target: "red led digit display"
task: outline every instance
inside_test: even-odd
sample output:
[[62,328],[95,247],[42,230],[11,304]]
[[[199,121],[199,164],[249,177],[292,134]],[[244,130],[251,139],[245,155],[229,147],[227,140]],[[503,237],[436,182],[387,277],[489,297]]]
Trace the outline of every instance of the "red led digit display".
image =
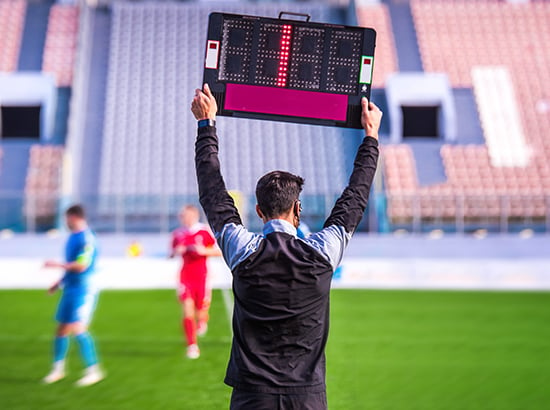
[[279,65],[278,70],[277,82],[277,86],[281,87],[285,87],[287,85],[288,69],[290,49],[292,29],[291,25],[286,24],[282,26],[282,33],[280,47]]

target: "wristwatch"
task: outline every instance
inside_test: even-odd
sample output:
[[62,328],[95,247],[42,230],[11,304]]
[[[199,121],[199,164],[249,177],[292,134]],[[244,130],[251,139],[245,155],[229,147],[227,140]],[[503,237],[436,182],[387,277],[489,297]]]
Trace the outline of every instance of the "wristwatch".
[[216,121],[213,119],[203,119],[198,121],[198,128],[199,128],[210,126],[215,127],[216,125]]

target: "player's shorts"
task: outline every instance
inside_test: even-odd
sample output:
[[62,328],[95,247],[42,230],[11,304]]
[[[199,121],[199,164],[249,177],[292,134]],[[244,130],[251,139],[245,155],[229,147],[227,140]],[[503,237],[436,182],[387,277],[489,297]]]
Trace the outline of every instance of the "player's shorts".
[[178,296],[179,300],[183,303],[187,299],[191,298],[194,302],[195,308],[199,310],[205,309],[210,306],[211,298],[211,288],[204,283],[198,284],[180,283],[178,287]]
[[281,410],[291,410],[295,409],[306,410],[327,410],[327,401],[325,392],[294,394],[274,394],[251,392],[235,389],[233,389],[230,406],[230,410],[270,410],[274,409]]
[[80,290],[68,290],[64,290],[58,305],[56,316],[56,320],[60,323],[70,323],[81,322],[85,324],[89,324],[92,318],[96,306],[98,293],[96,291],[92,292],[84,292]]

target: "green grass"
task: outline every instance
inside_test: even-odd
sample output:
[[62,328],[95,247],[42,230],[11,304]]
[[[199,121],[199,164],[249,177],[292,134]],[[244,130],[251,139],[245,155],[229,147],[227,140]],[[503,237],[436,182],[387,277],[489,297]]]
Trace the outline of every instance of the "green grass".
[[[499,409],[550,409],[550,293],[425,292],[415,291],[353,291],[337,290],[332,295],[331,333],[327,350],[327,375],[329,406],[330,410],[371,409]],[[219,290],[214,295],[209,333],[201,342],[202,357],[195,362],[183,358],[179,307],[173,291],[106,291],[102,293],[92,329],[109,378],[95,386],[78,389],[72,384],[80,375],[82,366],[74,342],[69,355],[69,377],[55,385],[43,386],[38,381],[49,371],[52,333],[55,325],[52,319],[57,299],[39,291],[0,291],[0,409],[191,409],[227,409],[231,390],[222,384],[230,346],[229,326]]]

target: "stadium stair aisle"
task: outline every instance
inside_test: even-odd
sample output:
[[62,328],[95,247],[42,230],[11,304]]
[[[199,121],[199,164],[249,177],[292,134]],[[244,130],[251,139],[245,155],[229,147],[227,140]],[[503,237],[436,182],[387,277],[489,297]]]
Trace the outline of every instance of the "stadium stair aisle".
[[481,145],[485,144],[485,140],[483,134],[474,95],[471,88],[453,88],[453,95],[457,114],[460,113],[458,120],[460,128],[460,132],[457,136],[457,144],[477,144]]
[[103,139],[103,125],[105,109],[107,74],[109,61],[111,24],[111,13],[106,9],[97,8],[93,12],[93,28],[91,36],[92,48],[91,64],[89,74],[89,86],[87,94],[87,106],[85,133],[83,141],[83,152],[80,179],[81,192],[85,195],[96,195],[98,191],[99,171]]
[[409,2],[398,0],[389,0],[387,2],[392,24],[399,67],[399,71],[423,71],[422,63],[410,6]]
[[29,152],[31,144],[30,142],[11,142],[2,144],[3,156],[1,165],[2,167],[0,182],[0,191],[7,191],[13,193],[21,193],[24,189],[29,161]]
[[42,67],[42,57],[45,44],[49,12],[53,1],[50,0],[37,3],[33,2],[28,3],[21,43],[21,47],[19,56],[18,67],[18,71],[41,71]]
[[439,141],[417,141],[410,143],[416,162],[416,171],[419,185],[423,186],[446,182],[447,179],[440,151],[443,142]]
[[54,144],[64,144],[67,136],[68,119],[70,107],[71,89],[70,87],[58,87],[57,90],[57,97],[55,119],[54,130],[52,139],[47,142]]
[[29,161],[30,142],[10,142],[2,144],[2,158],[0,162],[0,193],[7,193],[7,196],[0,197],[0,226],[12,229],[19,229],[21,221],[20,217],[23,204],[22,195],[24,189]]

